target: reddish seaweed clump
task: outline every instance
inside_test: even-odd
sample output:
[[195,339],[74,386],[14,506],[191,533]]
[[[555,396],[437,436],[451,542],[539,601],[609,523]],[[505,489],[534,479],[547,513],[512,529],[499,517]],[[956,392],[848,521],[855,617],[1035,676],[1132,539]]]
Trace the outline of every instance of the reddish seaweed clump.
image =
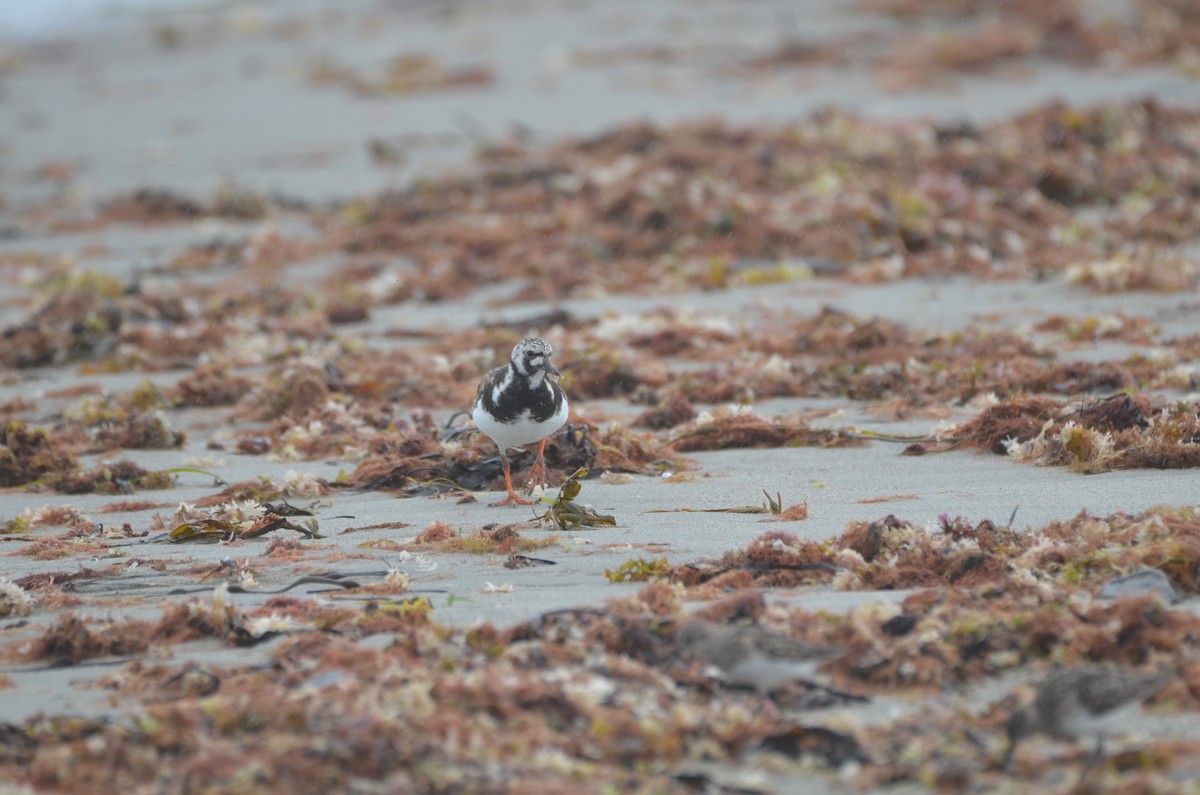
[[663,567],[660,576],[689,587],[715,583],[725,587],[791,587],[831,578],[836,588],[871,590],[1002,585],[1006,588],[1033,581],[1076,589],[1101,587],[1108,580],[1149,567],[1162,570],[1182,593],[1200,593],[1200,512],[1196,509],[1159,509],[1136,515],[1117,514],[1100,519],[1083,513],[1068,522],[1056,522],[1032,532],[1019,532],[985,520],[974,524],[960,517],[942,517],[935,528],[918,525],[890,515],[876,522],[852,521],[841,535],[821,543],[774,531],[758,537],[743,550],[730,551],[718,560]]
[[988,407],[975,418],[956,427],[951,434],[956,438],[965,437],[967,445],[1003,455],[1008,453],[1007,443],[1013,440],[1024,441],[1035,437],[1049,420],[1054,419],[1061,406],[1060,402],[1050,398],[1036,397],[1020,397],[1004,401]]
[[39,638],[35,640],[23,655],[26,659],[63,661],[73,664],[96,657],[141,654],[149,648],[149,624],[141,621],[128,621],[117,624],[109,624],[101,631],[91,629],[84,620],[75,615],[64,615]]
[[1179,469],[1200,467],[1200,410],[1194,404],[1178,403],[1155,407],[1148,397],[1120,395],[1080,407],[1074,402],[1029,397],[1015,398],[985,409],[978,417],[953,429],[948,435],[963,443],[1041,465],[1066,466],[1085,474],[1134,468]]
[[752,412],[726,410],[712,414],[702,414],[692,422],[678,429],[669,443],[670,448],[679,452],[704,451],[737,448],[811,447],[846,447],[864,444],[863,440],[847,432],[812,428],[802,420],[766,419]]
[[646,410],[633,421],[633,426],[655,429],[662,429],[673,428],[684,423],[692,421],[698,414],[689,401],[681,396],[672,396],[653,408]]
[[31,428],[23,422],[11,421],[0,432],[0,487],[9,487],[22,485],[36,481],[48,475],[73,471],[78,467],[78,463],[72,455],[59,447],[44,429]]

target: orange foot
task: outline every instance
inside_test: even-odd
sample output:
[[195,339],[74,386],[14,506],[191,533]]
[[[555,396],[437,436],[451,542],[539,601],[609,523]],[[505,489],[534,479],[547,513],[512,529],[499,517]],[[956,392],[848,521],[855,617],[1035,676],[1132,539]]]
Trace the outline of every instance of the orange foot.
[[510,467],[507,457],[502,457],[502,467],[506,485],[508,497],[503,500],[489,504],[489,507],[493,507],[505,505],[532,505],[533,501],[520,498],[515,492],[512,485]]
[[489,502],[489,507],[495,507],[507,505],[530,505],[534,504],[534,501],[521,498],[514,493],[510,493],[509,496],[502,500],[490,503]]

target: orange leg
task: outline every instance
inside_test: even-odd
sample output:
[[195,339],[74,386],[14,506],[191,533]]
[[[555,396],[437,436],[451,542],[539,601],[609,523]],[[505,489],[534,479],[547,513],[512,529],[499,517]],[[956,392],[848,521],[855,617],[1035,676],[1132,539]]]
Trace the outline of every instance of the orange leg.
[[533,501],[523,499],[517,496],[513,488],[511,478],[510,465],[507,457],[502,451],[501,455],[502,461],[502,467],[508,495],[506,499],[496,502],[490,504],[490,506],[511,505],[532,505]]
[[535,461],[530,473],[530,480],[534,487],[540,485],[546,487],[546,471],[544,459],[544,450],[546,442],[544,438],[539,444],[539,446]]

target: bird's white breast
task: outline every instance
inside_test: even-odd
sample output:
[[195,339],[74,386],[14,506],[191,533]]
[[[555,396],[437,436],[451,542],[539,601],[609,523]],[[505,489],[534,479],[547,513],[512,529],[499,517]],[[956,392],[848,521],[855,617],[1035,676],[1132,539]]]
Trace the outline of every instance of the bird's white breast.
[[1093,739],[1119,730],[1137,710],[1138,702],[1132,701],[1121,706],[1100,714],[1092,713],[1081,705],[1075,704],[1063,715],[1061,723],[1064,734],[1072,737]]
[[810,678],[819,667],[820,661],[774,658],[758,653],[752,653],[729,665],[725,671],[727,681],[731,683],[755,687],[763,691],[776,689],[796,680]]
[[[531,419],[529,409],[523,412],[510,422],[499,422],[483,409],[482,402],[477,402],[472,411],[472,417],[478,429],[491,438],[502,450],[513,447],[519,447],[540,441],[557,431],[565,424],[569,411],[567,397],[564,395],[558,412],[544,422],[536,422]],[[551,391],[551,383],[543,381],[543,388]]]

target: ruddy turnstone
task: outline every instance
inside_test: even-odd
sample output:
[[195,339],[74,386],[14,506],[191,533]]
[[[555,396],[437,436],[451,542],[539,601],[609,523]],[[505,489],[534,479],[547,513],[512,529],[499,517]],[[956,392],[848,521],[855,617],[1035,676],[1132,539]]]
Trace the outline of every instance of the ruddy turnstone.
[[499,449],[508,497],[492,505],[533,503],[517,496],[512,485],[507,449],[540,442],[535,463],[530,473],[531,481],[545,480],[544,448],[546,438],[563,426],[568,416],[568,402],[560,385],[547,375],[559,376],[559,371],[551,364],[552,346],[543,339],[533,337],[522,340],[514,347],[508,364],[492,371],[480,383],[471,415],[477,427],[495,442]]
[[1096,744],[1092,762],[1103,758],[1103,737],[1121,723],[1129,713],[1168,684],[1175,677],[1171,671],[1140,674],[1109,666],[1097,665],[1056,670],[1048,675],[1037,687],[1034,701],[1011,714],[1006,725],[1009,743],[1001,766],[1008,767],[1018,742],[1039,732],[1061,740],[1077,740],[1095,738]]
[[718,625],[702,621],[690,621],[678,629],[675,638],[682,650],[719,668],[728,684],[751,687],[764,696],[796,680],[810,677],[822,663],[842,655],[845,651],[839,647],[808,643],[783,636],[749,625]]

